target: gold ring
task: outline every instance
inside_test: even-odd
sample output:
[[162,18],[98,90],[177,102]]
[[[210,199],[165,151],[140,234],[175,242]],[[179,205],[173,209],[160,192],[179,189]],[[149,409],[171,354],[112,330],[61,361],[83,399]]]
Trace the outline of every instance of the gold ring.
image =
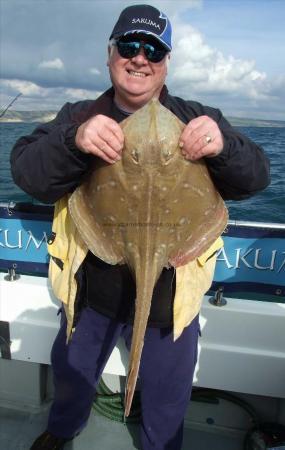
[[205,138],[206,144],[209,144],[212,140],[211,136],[209,135],[205,135]]

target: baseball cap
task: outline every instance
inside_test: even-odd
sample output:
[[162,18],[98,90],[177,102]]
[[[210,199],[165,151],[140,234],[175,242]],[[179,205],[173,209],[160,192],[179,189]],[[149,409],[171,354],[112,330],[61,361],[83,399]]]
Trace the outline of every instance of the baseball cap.
[[136,33],[150,35],[157,39],[169,52],[172,48],[171,41],[171,33],[172,31],[170,22],[168,18],[165,14],[154,7],[149,5],[133,5],[124,9],[121,13],[110,36],[110,39],[114,38],[115,39],[132,33]]

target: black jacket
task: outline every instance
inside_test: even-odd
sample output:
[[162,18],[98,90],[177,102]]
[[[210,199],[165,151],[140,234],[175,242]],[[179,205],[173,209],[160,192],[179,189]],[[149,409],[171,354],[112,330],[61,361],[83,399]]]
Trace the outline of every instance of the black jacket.
[[[45,203],[53,203],[68,192],[72,192],[82,181],[91,165],[93,156],[85,154],[76,149],[74,139],[78,126],[89,118],[96,114],[104,114],[118,121],[125,119],[113,104],[113,89],[111,88],[95,101],[82,101],[74,104],[68,103],[64,105],[54,120],[48,123],[38,126],[31,135],[22,137],[17,141],[11,153],[11,168],[14,181],[28,194]],[[247,198],[266,187],[269,183],[269,163],[261,148],[231,127],[219,110],[191,101],[186,101],[180,98],[169,95],[165,86],[160,97],[161,103],[185,123],[198,116],[207,115],[216,121],[223,135],[225,144],[222,153],[212,158],[206,158],[206,162],[214,183],[222,196],[226,200],[239,200]]]
[[[83,101],[73,104],[67,103],[52,122],[38,126],[31,135],[20,138],[15,145],[11,154],[11,168],[15,182],[30,195],[43,202],[53,203],[65,194],[74,190],[84,179],[92,167],[95,157],[81,152],[75,146],[75,135],[79,125],[96,114],[104,114],[119,122],[126,117],[116,106],[113,101],[114,90],[110,89],[95,101]],[[232,128],[219,110],[169,95],[165,86],[160,97],[161,103],[185,123],[198,116],[208,115],[217,122],[223,134],[225,145],[221,154],[212,158],[207,158],[206,162],[214,183],[224,199],[240,200],[250,196],[266,187],[269,182],[269,163],[262,149]],[[78,288],[75,305],[75,323],[81,307],[87,305],[107,316],[122,321],[132,322],[135,310],[135,284],[126,265],[112,266],[101,261],[89,252],[77,275]],[[166,327],[172,324],[173,303],[175,292],[175,274],[173,269],[164,269],[155,286],[148,325],[159,327]]]

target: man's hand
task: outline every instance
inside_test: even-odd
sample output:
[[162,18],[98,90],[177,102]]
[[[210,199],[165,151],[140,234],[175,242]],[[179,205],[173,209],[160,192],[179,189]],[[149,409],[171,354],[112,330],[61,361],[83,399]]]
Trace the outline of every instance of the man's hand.
[[223,149],[224,144],[221,132],[216,122],[208,116],[201,116],[192,120],[187,124],[180,137],[179,145],[185,158],[194,161],[204,157],[212,157],[218,155]]
[[121,158],[121,154],[124,142],[124,137],[123,132],[117,122],[107,116],[101,115],[96,115],[85,122],[78,128],[75,140],[76,145],[78,149],[85,153],[89,153],[97,156],[109,163],[113,163],[117,161]]

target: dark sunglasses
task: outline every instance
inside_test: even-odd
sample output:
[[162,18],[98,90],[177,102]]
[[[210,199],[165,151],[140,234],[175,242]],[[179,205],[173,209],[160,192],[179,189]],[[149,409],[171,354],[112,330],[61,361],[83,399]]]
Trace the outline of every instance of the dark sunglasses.
[[126,41],[118,40],[114,42],[117,47],[119,55],[124,58],[131,59],[139,54],[141,48],[144,48],[144,53],[148,61],[155,63],[161,62],[168,52],[168,51],[161,46],[157,46],[152,44],[139,41]]

